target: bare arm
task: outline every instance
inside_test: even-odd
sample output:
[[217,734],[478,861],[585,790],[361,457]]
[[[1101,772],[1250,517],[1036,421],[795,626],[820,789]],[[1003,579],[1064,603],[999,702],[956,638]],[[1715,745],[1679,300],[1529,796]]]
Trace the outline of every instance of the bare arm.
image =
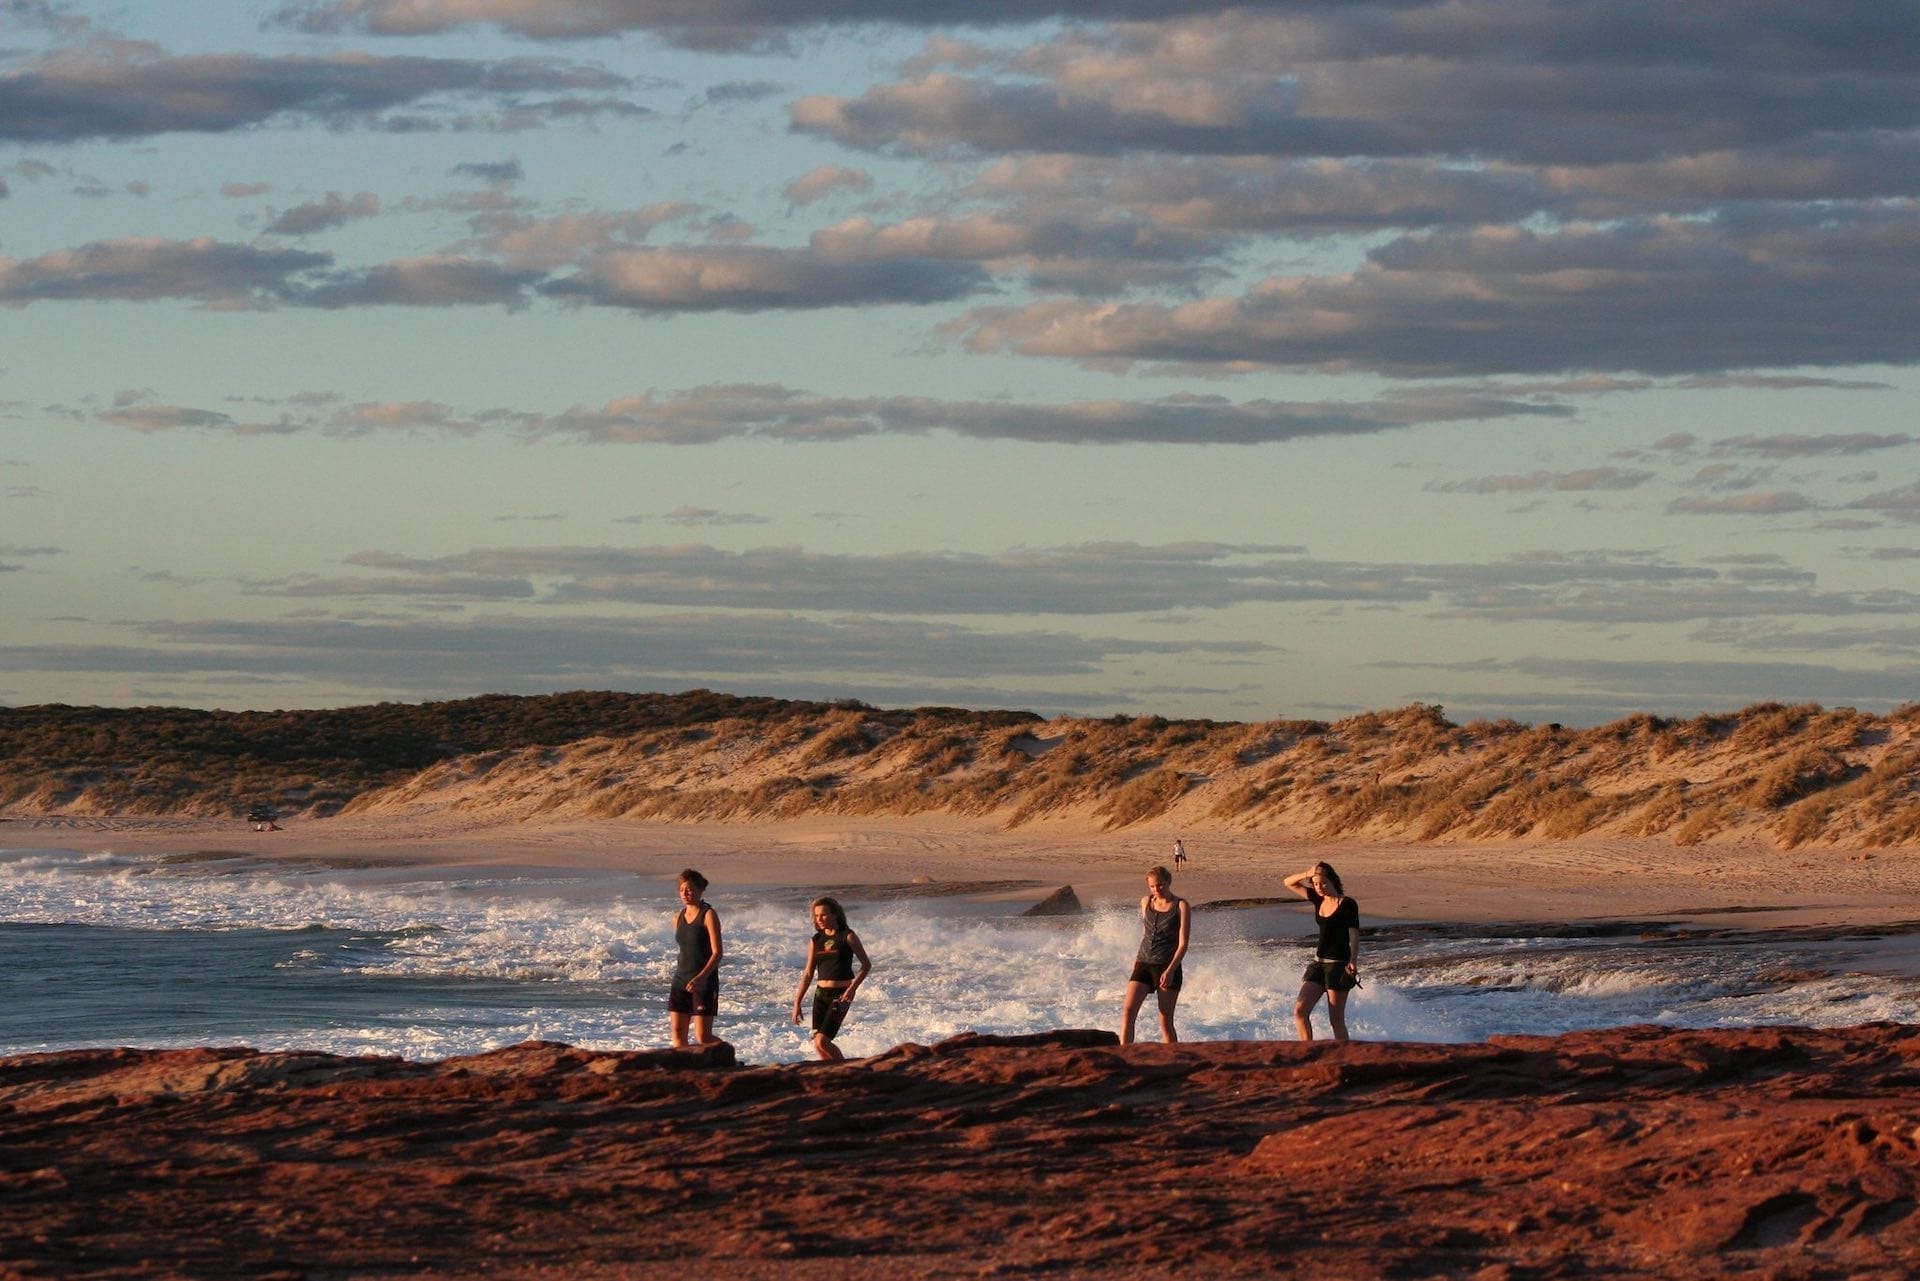
[[817,961],[815,943],[810,937],[805,967],[794,998],[792,1015],[794,1024],[802,1022],[802,1003],[812,981]]
[[1357,963],[1360,932],[1357,926],[1349,927],[1349,949],[1350,959],[1347,966],[1348,971],[1357,972]]
[[865,979],[871,968],[871,964],[863,945],[855,932],[847,930],[848,942],[858,963],[858,969],[851,983],[843,994],[843,1000],[851,1000],[853,994]]
[[723,950],[720,920],[717,912],[709,908],[705,915],[707,930],[711,947],[711,954],[707,962],[688,984],[688,989],[692,990],[695,984],[704,982],[716,971],[723,955]]
[[1183,959],[1188,948],[1190,935],[1190,903],[1182,898],[1177,900],[1178,930],[1176,949],[1161,978],[1160,986],[1164,989]]
[[1315,870],[1311,868],[1305,871],[1295,874],[1286,878],[1282,884],[1303,899],[1310,899],[1309,883]]

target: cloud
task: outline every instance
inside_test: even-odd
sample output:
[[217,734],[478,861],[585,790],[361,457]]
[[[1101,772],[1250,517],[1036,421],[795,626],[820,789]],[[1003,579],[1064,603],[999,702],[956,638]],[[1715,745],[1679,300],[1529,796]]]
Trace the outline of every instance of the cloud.
[[946,624],[859,618],[826,622],[785,613],[682,613],[645,616],[583,616],[562,620],[491,616],[464,621],[305,619],[149,623],[137,626],[145,645],[0,646],[0,671],[90,672],[213,677],[230,675],[343,682],[351,688],[498,690],[503,671],[521,688],[657,688],[718,678],[755,680],[821,679],[826,673],[924,680],[925,671],[941,672],[935,682],[1075,677],[1096,674],[1111,660],[1150,654],[1258,654],[1264,646],[1089,638],[1050,632],[977,630]]
[[[1819,25],[1789,0],[1759,0],[1743,9],[1738,31],[1712,16],[1643,0],[1621,0],[1571,7],[1538,0],[1501,4],[1456,4],[1252,6],[1201,19],[1156,5],[1158,21],[1071,27],[1052,39],[965,75],[940,70],[848,98],[817,96],[793,104],[794,126],[861,148],[923,152],[1040,152],[1347,157],[1441,156],[1478,161],[1582,166],[1668,161],[1679,157],[1897,133],[1913,127],[1919,106],[1905,64],[1889,64],[1878,40],[1920,37],[1920,22],[1854,1]],[[1710,168],[1695,179],[1711,193],[1722,176]]]
[[1857,432],[1822,435],[1780,434],[1765,437],[1745,436],[1722,438],[1714,442],[1715,450],[1756,454],[1774,458],[1792,458],[1840,455],[1849,456],[1911,445],[1920,439],[1910,434],[1884,434]]
[[955,218],[925,217],[879,225],[860,216],[812,233],[809,246],[825,260],[848,263],[935,261],[979,263],[998,271],[1025,269],[1036,286],[1107,293],[1134,283],[1184,282],[1192,277],[1192,264],[1220,252],[1217,240],[1121,215],[1060,212],[1034,215],[971,214]]
[[266,249],[203,238],[185,241],[143,237],[94,243],[28,260],[0,257],[0,305],[17,306],[39,301],[187,299],[218,307],[259,306],[289,292],[296,277],[331,265],[332,256],[289,249]]
[[231,199],[244,199],[271,192],[274,188],[271,182],[251,182],[231,181],[221,185],[219,189],[221,195]]
[[1546,231],[1493,227],[1401,237],[1372,251],[1363,265],[1342,275],[1270,277],[1242,294],[1177,304],[1055,301],[974,310],[946,330],[973,350],[1082,360],[1229,363],[1426,377],[1597,370],[1674,374],[1764,366],[1912,362],[1920,337],[1920,222],[1903,209],[1788,211],[1703,222],[1660,218]]
[[335,228],[353,220],[376,216],[381,210],[381,201],[368,191],[349,198],[331,191],[323,200],[300,205],[281,212],[263,229],[268,234],[284,236],[304,236]]
[[988,167],[972,186],[980,194],[1067,207],[1120,208],[1163,227],[1210,232],[1307,236],[1334,235],[1381,228],[1468,225],[1522,218],[1555,204],[1554,196],[1535,177],[1520,171],[1423,159],[1310,159],[1131,156],[1122,158],[1053,155],[1007,158]]
[[280,19],[316,33],[358,29],[392,37],[442,34],[468,26],[487,25],[534,39],[583,39],[646,30],[694,47],[725,49],[763,44],[776,33],[811,27],[865,23],[913,26],[950,26],[1022,24],[1058,17],[1097,19],[1212,12],[1224,7],[1222,0],[998,0],[989,7],[967,0],[792,0],[572,0],[562,5],[536,0],[294,0],[279,10]]
[[[682,505],[662,514],[657,518],[668,523],[684,526],[770,524],[769,518],[751,513],[729,512],[690,505]],[[636,517],[636,521],[650,519],[645,517]]]
[[723,107],[737,104],[757,102],[786,92],[789,87],[779,82],[759,80],[753,81],[740,81],[736,80],[710,86],[703,95],[703,100],[706,104]]
[[[220,133],[271,122],[313,118],[334,125],[369,125],[403,129],[440,127],[431,110],[440,98],[478,97],[508,100],[525,124],[545,106],[526,94],[619,93],[629,82],[598,68],[546,59],[516,59],[494,62],[412,57],[383,58],[354,52],[322,57],[221,54],[169,55],[152,46],[122,42],[55,52],[20,70],[0,72],[0,138],[24,142],[65,143],[98,138],[129,138],[176,132]],[[575,113],[589,100],[603,110],[620,107],[618,99],[565,99],[561,110]],[[455,127],[484,127],[483,120],[469,115],[450,122]],[[389,114],[402,107],[414,109],[409,117]]]
[[889,615],[1061,615],[1146,614],[1258,604],[1354,604],[1429,607],[1457,616],[1590,621],[1667,621],[1766,614],[1892,612],[1920,609],[1920,596],[1760,589],[1711,567],[1681,565],[1643,554],[1531,552],[1484,564],[1327,561],[1308,557],[1302,548],[1255,545],[1090,543],[998,553],[828,554],[785,545],[734,552],[705,545],[493,547],[433,558],[369,550],[348,558],[364,575],[334,582],[341,595],[407,595],[415,579],[440,596],[461,576],[481,581],[525,580],[543,603],[676,607],[783,609]]
[[1559,473],[1544,471],[1515,475],[1494,475],[1459,481],[1430,482],[1424,487],[1431,492],[1483,494],[1506,494],[1542,491],[1579,492],[1634,489],[1654,479],[1655,475],[1650,472],[1604,466]]
[[1840,667],[1824,664],[1722,660],[1612,660],[1530,657],[1458,663],[1377,663],[1382,670],[1451,672],[1478,678],[1503,677],[1541,682],[1547,690],[1511,691],[1454,688],[1442,691],[1450,715],[1461,716],[1465,707],[1483,715],[1509,715],[1536,721],[1552,718],[1576,724],[1603,722],[1636,712],[1688,715],[1711,711],[1728,711],[1762,702],[1816,702],[1830,706],[1888,709],[1909,701],[1920,666],[1903,664],[1881,669]]
[[797,206],[811,204],[839,192],[863,192],[871,190],[874,184],[871,174],[865,171],[837,165],[825,165],[814,169],[788,183],[784,189],[789,202]]
[[[1060,445],[1186,444],[1191,445],[1265,445],[1317,437],[1366,435],[1428,425],[1516,418],[1566,418],[1574,411],[1555,404],[1444,390],[1394,393],[1366,402],[1233,402],[1218,396],[1183,394],[1152,401],[1090,401],[1055,404],[1002,401],[949,401],[912,397],[828,397],[778,385],[732,384],[622,397],[596,408],[579,406],[554,415],[500,407],[467,412],[435,401],[339,403],[338,396],[309,396],[288,401],[278,430],[307,430],[342,436],[418,429],[467,435],[487,430],[511,431],[529,440],[560,438],[604,444],[701,445],[746,438],[796,443],[840,441],[868,436],[949,433],[978,439]],[[163,413],[103,419],[143,429],[175,425],[225,426],[233,421],[223,413],[172,406]],[[1635,474],[1606,469],[1569,474],[1565,487],[1607,487]]]
[[297,424],[284,421],[275,424],[241,422],[224,413],[179,406],[139,403],[128,403],[97,414],[98,421],[144,433],[186,429],[217,431],[241,436],[290,434],[301,430]]
[[747,436],[794,440],[833,440],[872,435],[947,432],[982,439],[1070,445],[1160,443],[1255,445],[1322,436],[1364,435],[1421,425],[1515,417],[1563,417],[1572,412],[1561,406],[1441,392],[1384,397],[1371,402],[1231,402],[1221,397],[1184,395],[1153,401],[1091,401],[1055,405],[1011,402],[958,402],[906,397],[871,398],[818,396],[777,385],[722,385],[669,394],[625,397],[599,407],[521,421],[518,428],[529,436],[574,436],[599,442],[698,444]]
[[1893,384],[1871,380],[1830,378],[1801,375],[1726,375],[1710,376],[1700,375],[1681,380],[1676,384],[1682,388],[1712,390],[1735,389],[1782,390],[1788,391],[1812,389],[1827,390],[1892,390]]
[[659,202],[636,210],[613,213],[567,213],[543,217],[529,217],[519,213],[486,209],[473,219],[478,247],[518,265],[558,268],[590,255],[641,241],[664,224],[693,221],[706,211],[690,201]]
[[516,157],[504,161],[492,162],[464,162],[454,165],[451,172],[454,176],[476,179],[491,184],[502,185],[521,182],[525,176],[523,168]]
[[1817,504],[1804,495],[1789,491],[1742,492],[1725,498],[1713,499],[1689,496],[1680,497],[1669,503],[1666,510],[1671,514],[1750,516],[1775,516],[1817,509]]
[[332,272],[288,292],[285,300],[304,307],[337,308],[396,305],[421,306],[519,305],[545,274],[541,270],[516,268],[482,260],[449,255],[391,261],[367,268]]
[[1868,496],[1847,504],[1851,508],[1881,512],[1896,519],[1905,521],[1920,522],[1920,480],[1905,487]]
[[952,301],[984,290],[991,282],[976,264],[922,260],[847,262],[830,260],[810,250],[755,247],[612,250],[587,260],[571,275],[541,286],[541,292],[553,298],[642,311],[752,311]]

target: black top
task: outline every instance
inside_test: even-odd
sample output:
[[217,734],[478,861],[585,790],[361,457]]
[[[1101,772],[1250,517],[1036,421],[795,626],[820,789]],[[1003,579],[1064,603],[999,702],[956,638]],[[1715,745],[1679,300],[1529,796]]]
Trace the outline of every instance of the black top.
[[830,934],[824,931],[816,931],[812,938],[816,978],[828,982],[844,982],[852,980],[854,966],[854,956],[850,941],[851,930],[841,929]]
[[1306,896],[1314,909],[1319,932],[1316,955],[1319,960],[1347,962],[1353,960],[1349,931],[1358,928],[1359,917],[1357,901],[1350,897],[1342,897],[1331,915],[1321,915],[1319,909],[1326,898],[1308,887]]
[[674,981],[676,987],[683,986],[689,982],[705,967],[712,956],[712,941],[704,918],[713,910],[702,900],[693,921],[686,920],[683,909],[676,914],[675,939],[680,951]]
[[1143,906],[1143,937],[1136,960],[1150,965],[1165,965],[1171,962],[1178,946],[1179,926],[1179,900],[1175,899],[1172,906],[1164,912],[1154,910],[1150,899]]

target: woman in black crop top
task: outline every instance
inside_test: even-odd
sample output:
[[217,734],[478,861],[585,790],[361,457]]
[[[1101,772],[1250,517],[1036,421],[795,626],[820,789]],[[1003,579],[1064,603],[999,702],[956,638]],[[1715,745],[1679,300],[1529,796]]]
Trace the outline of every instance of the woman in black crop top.
[[679,874],[678,891],[682,906],[674,918],[678,958],[668,1001],[671,1041],[674,1048],[687,1048],[690,1023],[697,1043],[703,1046],[719,1043],[711,1030],[719,993],[718,969],[723,953],[719,915],[702,898],[709,881],[691,867]]
[[1163,866],[1155,866],[1146,874],[1147,895],[1141,900],[1142,940],[1126,990],[1120,1039],[1122,1044],[1133,1044],[1137,1015],[1149,991],[1156,995],[1162,1039],[1170,1043],[1178,1041],[1173,1017],[1183,979],[1181,963],[1189,943],[1190,911],[1188,901],[1170,893],[1172,874]]
[[793,1003],[793,1023],[802,1022],[802,1004],[809,984],[817,978],[812,1013],[812,1040],[817,1054],[822,1061],[839,1062],[846,1057],[834,1042],[856,992],[872,968],[862,942],[849,926],[845,911],[835,898],[824,896],[813,901],[811,909],[815,931],[809,943],[807,962]]
[[1319,932],[1315,960],[1307,966],[1293,1013],[1300,1040],[1313,1040],[1310,1014],[1324,992],[1327,999],[1329,1020],[1335,1040],[1348,1040],[1344,1017],[1346,1001],[1357,983],[1357,959],[1359,935],[1357,901],[1345,895],[1339,876],[1324,860],[1304,872],[1285,878],[1285,886],[1309,901],[1313,908]]

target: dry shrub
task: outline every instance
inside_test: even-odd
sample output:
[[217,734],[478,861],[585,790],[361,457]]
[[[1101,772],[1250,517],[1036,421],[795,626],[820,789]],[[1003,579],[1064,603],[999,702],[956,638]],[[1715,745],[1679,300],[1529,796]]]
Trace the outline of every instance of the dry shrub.
[[1779,809],[1809,795],[1844,782],[1866,771],[1826,748],[1809,747],[1798,749],[1772,766],[1749,788],[1744,797],[1747,803],[1765,810]]
[[1576,803],[1588,795],[1582,787],[1548,778],[1531,776],[1516,780],[1482,808],[1471,829],[1474,835],[1497,836],[1521,836],[1530,833],[1548,814],[1565,804]]
[[1811,719],[1822,714],[1821,706],[1811,703],[1786,706],[1776,703],[1761,703],[1743,710],[1731,740],[1732,747],[1743,750],[1759,750],[1776,744],[1800,732]]
[[1627,828],[1628,835],[1646,836],[1668,831],[1686,818],[1686,790],[1688,785],[1685,780],[1669,780],[1654,790],[1650,798],[1641,803],[1639,811]]
[[1521,767],[1495,771],[1484,769],[1470,773],[1464,771],[1434,788],[1437,794],[1421,815],[1417,839],[1432,840],[1448,832],[1468,827],[1490,801],[1527,778],[1527,771]]
[[1268,789],[1258,783],[1248,781],[1240,783],[1228,790],[1217,799],[1209,811],[1209,817],[1228,819],[1245,818],[1255,811],[1268,796]]
[[1582,788],[1571,786],[1555,794],[1542,819],[1543,833],[1548,839],[1569,839],[1593,831],[1632,805],[1632,799],[1626,796],[1589,794]]
[[1774,829],[1777,841],[1784,848],[1791,849],[1816,840],[1825,834],[1827,823],[1836,806],[1835,798],[1830,794],[1807,797],[1789,807],[1781,816]]
[[870,751],[878,740],[878,736],[860,716],[843,717],[837,714],[808,745],[799,762],[802,768],[809,768]]
[[1885,817],[1863,833],[1862,844],[1875,847],[1888,847],[1920,844],[1920,799],[1911,799],[1902,804],[1892,807]]
[[1097,813],[1107,815],[1103,830],[1112,830],[1163,814],[1177,802],[1187,789],[1187,777],[1179,771],[1159,768],[1140,775],[1120,787]]
[[1734,811],[1723,801],[1716,800],[1692,813],[1674,836],[1674,844],[1681,846],[1691,846],[1706,840],[1731,825],[1735,818]]
[[[1347,834],[1362,828],[1382,815],[1383,811],[1392,811],[1404,802],[1411,789],[1401,785],[1369,783],[1353,789],[1327,815],[1320,829],[1321,837],[1334,837]],[[1330,795],[1340,795],[1337,789],[1329,789]]]
[[891,777],[868,780],[839,789],[834,798],[833,810],[838,813],[861,814],[911,815],[939,807],[941,799],[936,788],[928,781],[915,775],[898,774]]

